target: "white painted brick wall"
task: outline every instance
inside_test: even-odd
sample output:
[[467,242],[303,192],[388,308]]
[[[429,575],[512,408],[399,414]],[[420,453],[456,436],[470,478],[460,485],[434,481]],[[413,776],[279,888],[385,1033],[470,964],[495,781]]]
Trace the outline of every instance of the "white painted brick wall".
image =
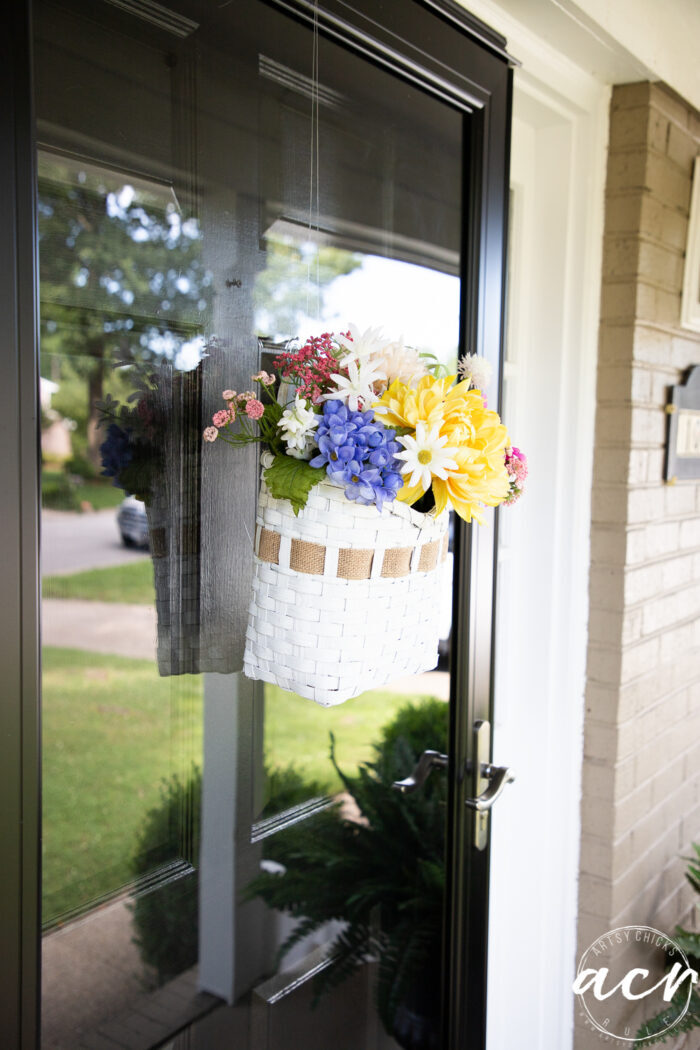
[[[584,753],[579,904],[579,944],[581,952],[596,936],[623,923],[648,923],[670,931],[677,922],[689,922],[693,895],[684,882],[683,855],[700,836],[700,483],[663,484],[667,392],[689,366],[700,363],[700,337],[679,328],[680,304],[693,160],[700,151],[700,116],[662,85],[642,83],[615,88],[612,96],[599,350],[598,403],[592,511],[588,677]],[[575,1050],[598,1050],[601,1039],[576,1020]]]

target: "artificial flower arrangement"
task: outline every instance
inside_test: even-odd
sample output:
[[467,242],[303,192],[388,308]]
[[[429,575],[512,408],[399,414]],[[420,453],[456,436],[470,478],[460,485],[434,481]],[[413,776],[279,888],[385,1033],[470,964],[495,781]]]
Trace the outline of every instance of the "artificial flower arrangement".
[[470,354],[460,361],[457,375],[450,375],[432,355],[422,355],[401,341],[387,341],[375,328],[362,332],[352,325],[347,332],[310,337],[302,346],[290,346],[273,362],[280,379],[262,370],[252,377],[259,390],[223,391],[226,407],[216,412],[203,438],[236,446],[259,441],[266,446],[258,507],[253,588],[244,667],[247,675],[276,683],[328,706],[399,676],[429,669],[437,662],[437,614],[443,562],[447,554],[447,507],[451,507],[467,522],[484,520],[484,509],[519,499],[527,472],[526,456],[510,444],[507,430],[482,393],[491,370],[486,360]]

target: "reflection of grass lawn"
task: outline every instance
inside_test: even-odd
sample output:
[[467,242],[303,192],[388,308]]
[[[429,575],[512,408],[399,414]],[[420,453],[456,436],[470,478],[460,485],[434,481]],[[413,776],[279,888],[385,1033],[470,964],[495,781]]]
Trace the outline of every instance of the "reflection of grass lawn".
[[77,511],[81,509],[81,504],[88,502],[94,511],[118,507],[126,495],[124,491],[112,485],[110,481],[98,478],[88,481],[74,478],[64,470],[45,464],[42,469],[42,489],[43,505],[48,508],[67,511]]
[[75,598],[99,601],[154,605],[155,599],[152,562],[149,557],[114,567],[83,571],[75,574],[45,577],[43,581],[43,597],[48,598]]
[[335,788],[340,784],[329,759],[329,732],[334,732],[336,740],[336,757],[343,772],[354,773],[359,763],[373,757],[372,743],[378,740],[380,729],[393,718],[399,708],[417,698],[381,691],[368,692],[337,707],[323,708],[308,700],[286,693],[277,687],[266,685],[265,747],[266,761],[271,766],[293,764],[304,777],[318,780]]
[[[160,800],[160,782],[176,771],[186,771],[193,760],[201,764],[202,732],[202,680],[188,676],[160,678],[154,662],[48,647],[43,652],[43,810],[44,916],[45,922],[120,888],[131,878],[130,862],[137,833],[147,813]],[[372,757],[372,743],[378,739],[380,730],[410,698],[382,691],[370,692],[339,707],[325,709],[274,687],[265,686],[265,754],[268,767],[287,768],[291,763],[305,779],[315,779],[335,790],[339,783],[329,760],[329,731],[335,733],[339,763],[344,771],[354,772],[359,762]]]
[[95,481],[83,481],[77,488],[77,493],[79,501],[86,501],[90,503],[95,511],[99,510],[118,507],[124,499],[126,494],[123,490],[115,486],[109,481]]
[[129,866],[135,836],[147,812],[159,799],[159,782],[177,769],[188,768],[191,758],[201,763],[201,681],[189,677],[161,679],[153,662],[47,647],[43,651],[43,860],[44,920],[48,920],[90,900],[116,889],[132,877]]

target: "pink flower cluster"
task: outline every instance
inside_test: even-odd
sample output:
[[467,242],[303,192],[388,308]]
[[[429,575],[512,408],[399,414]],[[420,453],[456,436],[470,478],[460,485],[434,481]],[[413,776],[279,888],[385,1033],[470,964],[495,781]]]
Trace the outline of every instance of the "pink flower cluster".
[[323,394],[334,388],[335,384],[331,378],[332,374],[345,374],[345,370],[339,368],[337,356],[337,347],[333,340],[333,335],[327,332],[317,337],[310,337],[298,350],[287,350],[274,360],[274,364],[283,378],[293,381],[298,387],[299,396],[310,399],[313,403],[317,403]]
[[525,481],[528,475],[527,457],[519,448],[515,447],[506,448],[505,459],[505,464],[510,482],[510,490],[508,498],[504,501],[506,505],[511,505],[517,501],[522,494]]
[[[214,442],[219,435],[219,431],[226,428],[236,420],[237,416],[242,413],[250,420],[257,421],[261,419],[266,411],[263,403],[256,395],[255,391],[250,390],[239,393],[232,389],[225,389],[222,393],[222,398],[227,404],[227,408],[219,410],[211,417],[213,425],[206,428],[203,433],[204,441]],[[251,377],[253,381],[260,382],[266,389],[275,383],[275,377],[264,370]],[[234,436],[233,444],[239,440],[238,436]]]
[[251,419],[256,420],[260,419],[264,413],[264,407],[261,401],[256,398],[249,399],[245,406],[246,415]]
[[231,408],[229,409],[217,411],[213,416],[212,421],[216,428],[220,428],[235,420],[235,410]]

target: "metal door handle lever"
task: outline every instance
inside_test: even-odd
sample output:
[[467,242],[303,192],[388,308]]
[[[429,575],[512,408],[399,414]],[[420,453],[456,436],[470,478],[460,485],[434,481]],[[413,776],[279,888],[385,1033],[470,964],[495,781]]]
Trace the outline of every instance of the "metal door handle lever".
[[433,750],[426,750],[421,755],[411,775],[402,780],[393,782],[393,787],[403,793],[410,793],[423,786],[433,768],[446,768],[448,761],[448,756]]
[[481,766],[481,776],[490,782],[488,788],[476,798],[465,800],[467,807],[471,808],[480,812],[485,812],[489,810],[500,796],[507,784],[515,781],[515,775],[512,769],[505,767],[498,767],[484,762]]

